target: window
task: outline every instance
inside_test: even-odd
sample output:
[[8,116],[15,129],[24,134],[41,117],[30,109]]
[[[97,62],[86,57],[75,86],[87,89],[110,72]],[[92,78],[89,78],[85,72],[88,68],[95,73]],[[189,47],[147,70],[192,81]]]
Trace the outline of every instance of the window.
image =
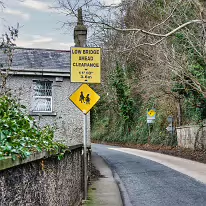
[[52,82],[50,81],[34,81],[34,88],[33,103],[33,107],[32,111],[35,112],[52,112]]

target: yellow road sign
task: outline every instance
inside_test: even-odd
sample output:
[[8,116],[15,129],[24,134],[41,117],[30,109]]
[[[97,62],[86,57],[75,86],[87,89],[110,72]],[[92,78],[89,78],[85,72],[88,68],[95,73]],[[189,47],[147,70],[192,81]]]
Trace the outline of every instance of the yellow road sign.
[[87,114],[91,109],[97,102],[100,98],[100,96],[93,91],[87,84],[83,84],[70,96],[70,100],[85,114]]
[[77,47],[71,47],[71,82],[90,83],[100,83],[101,81],[101,48],[78,47]]
[[155,110],[151,109],[150,111],[149,109],[148,115],[151,117],[155,116],[156,112]]

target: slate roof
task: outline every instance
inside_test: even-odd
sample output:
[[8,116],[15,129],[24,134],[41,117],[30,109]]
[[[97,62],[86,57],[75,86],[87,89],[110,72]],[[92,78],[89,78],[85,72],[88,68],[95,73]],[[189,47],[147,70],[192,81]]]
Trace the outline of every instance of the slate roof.
[[[13,59],[12,66],[11,70],[18,71],[42,71],[53,72],[70,73],[70,51],[68,50],[56,50],[44,49],[24,48],[15,48],[13,54]],[[6,67],[5,62],[6,58],[5,54],[2,53],[4,52],[0,52],[0,64]]]

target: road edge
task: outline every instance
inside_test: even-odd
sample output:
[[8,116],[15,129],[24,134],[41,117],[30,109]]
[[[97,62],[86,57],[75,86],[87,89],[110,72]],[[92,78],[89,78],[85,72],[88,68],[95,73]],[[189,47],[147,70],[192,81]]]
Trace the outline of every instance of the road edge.
[[111,172],[116,183],[119,189],[120,195],[122,200],[123,206],[134,206],[132,205],[130,200],[126,189],[124,185],[119,176],[113,167],[111,167],[111,165],[109,161],[109,160],[106,159],[100,155],[98,153],[94,152],[95,153],[101,158],[102,158],[102,159],[111,171]]

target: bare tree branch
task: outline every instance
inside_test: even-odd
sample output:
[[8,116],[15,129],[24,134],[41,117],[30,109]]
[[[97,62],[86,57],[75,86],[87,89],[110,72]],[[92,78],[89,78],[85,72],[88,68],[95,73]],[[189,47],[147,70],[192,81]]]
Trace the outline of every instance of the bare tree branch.
[[[113,29],[117,31],[124,32],[136,32],[145,34],[153,36],[162,37],[167,37],[173,34],[179,30],[191,24],[197,23],[198,24],[202,24],[206,22],[206,20],[202,20],[196,19],[198,20],[192,20],[185,23],[176,28],[170,32],[166,34],[162,34],[150,32],[142,29],[132,28],[134,29],[123,29],[111,27],[107,29]],[[105,25],[108,26],[110,25]]]

